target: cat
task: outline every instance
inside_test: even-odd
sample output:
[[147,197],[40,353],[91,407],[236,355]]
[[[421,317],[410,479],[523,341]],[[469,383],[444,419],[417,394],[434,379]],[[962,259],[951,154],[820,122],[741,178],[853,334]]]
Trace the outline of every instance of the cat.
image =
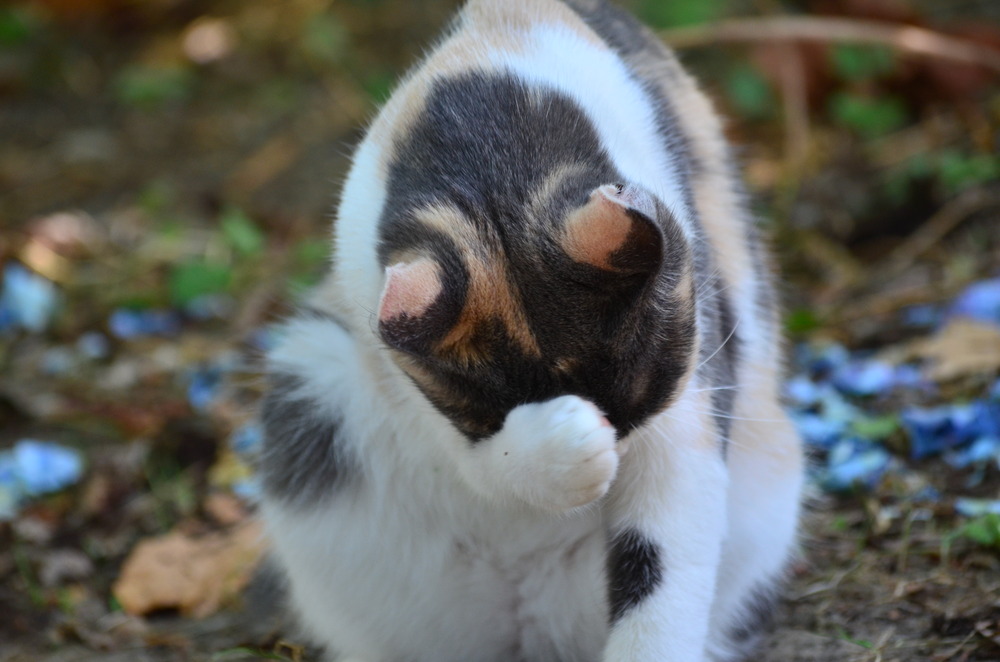
[[304,307],[288,321],[267,360],[269,387],[260,414],[266,437],[260,461],[262,510],[277,564],[288,579],[291,607],[309,636],[333,659],[360,662],[692,662],[742,659],[752,650],[795,544],[803,475],[800,439],[779,405],[782,339],[769,260],[738,182],[717,114],[672,53],[631,15],[601,0],[470,0],[437,46],[404,78],[372,123],[354,155],[336,218],[331,271]]

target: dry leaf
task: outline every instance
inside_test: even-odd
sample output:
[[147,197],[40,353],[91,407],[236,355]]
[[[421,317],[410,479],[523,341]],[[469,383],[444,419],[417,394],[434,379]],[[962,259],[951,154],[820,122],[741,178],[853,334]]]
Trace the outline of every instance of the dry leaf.
[[113,588],[114,595],[127,613],[141,615],[160,609],[177,609],[186,616],[205,617],[239,594],[251,578],[265,548],[262,525],[257,521],[251,521],[226,531],[194,537],[176,530],[166,535],[140,542],[127,559]]
[[963,318],[956,318],[932,336],[909,343],[900,349],[885,353],[882,358],[891,362],[900,362],[917,359],[927,362],[926,375],[936,381],[946,381],[969,375],[990,374],[1000,370],[1000,329],[996,325]]

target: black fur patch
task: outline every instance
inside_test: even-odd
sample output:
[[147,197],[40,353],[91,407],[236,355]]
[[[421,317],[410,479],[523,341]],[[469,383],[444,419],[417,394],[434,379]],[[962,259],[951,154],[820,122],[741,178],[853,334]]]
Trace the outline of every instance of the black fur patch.
[[652,593],[663,580],[663,570],[659,548],[636,530],[627,530],[617,535],[612,541],[608,554],[608,571],[610,614],[612,624],[617,621],[631,608],[637,605],[647,596]]
[[773,625],[778,598],[777,592],[771,587],[754,589],[745,600],[740,621],[729,633],[729,638],[736,646],[749,647],[755,644],[758,638],[769,631]]
[[274,373],[269,376],[270,388],[262,403],[260,418],[264,431],[264,438],[260,469],[264,491],[271,497],[297,507],[304,507],[321,501],[330,496],[353,472],[339,442],[340,422],[320,412],[319,404],[301,394],[305,382],[299,377],[285,373]]
[[[622,436],[665,407],[688,364],[694,337],[694,311],[675,290],[690,267],[691,253],[683,234],[667,209],[658,203],[652,231],[663,248],[653,263],[645,250],[631,255],[653,271],[624,277],[571,259],[560,245],[561,228],[569,212],[585,204],[594,188],[621,181],[585,112],[570,97],[552,90],[531,87],[511,75],[481,72],[436,80],[418,120],[394,146],[380,233],[379,257],[385,267],[394,255],[416,251],[438,260],[452,281],[444,284],[445,296],[465,301],[470,274],[456,243],[419,221],[419,210],[438,205],[460,209],[479,244],[504,260],[509,286],[523,306],[524,317],[539,350],[535,355],[518,345],[500,320],[484,319],[468,338],[477,360],[455,361],[431,346],[446,329],[442,323],[430,331],[406,330],[419,341],[405,347],[422,374],[435,380],[432,388],[414,378],[432,403],[473,441],[499,431],[508,412],[519,404],[546,400],[573,393],[597,403]],[[538,188],[560,172],[572,172],[540,201]]]

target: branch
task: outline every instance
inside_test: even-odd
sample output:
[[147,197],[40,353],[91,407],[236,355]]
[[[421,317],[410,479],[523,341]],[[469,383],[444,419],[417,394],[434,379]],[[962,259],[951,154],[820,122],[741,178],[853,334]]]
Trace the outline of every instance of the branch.
[[723,42],[814,41],[834,41],[885,45],[904,52],[981,66],[1000,72],[1000,51],[963,39],[948,36],[928,29],[896,23],[827,17],[771,17],[728,20],[699,26],[661,31],[660,36],[672,47],[680,49],[698,47]]

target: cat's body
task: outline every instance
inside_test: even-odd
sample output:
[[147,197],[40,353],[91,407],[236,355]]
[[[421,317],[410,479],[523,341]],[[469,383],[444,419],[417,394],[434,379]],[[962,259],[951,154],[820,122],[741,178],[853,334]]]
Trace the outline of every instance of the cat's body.
[[289,322],[269,361],[272,388],[265,403],[264,512],[277,560],[290,579],[291,603],[308,632],[336,658],[375,662],[592,662],[729,660],[745,651],[793,544],[801,486],[800,443],[778,404],[780,339],[766,261],[739,193],[715,114],[671,55],[631,18],[597,0],[473,0],[445,39],[403,83],[377,117],[355,156],[338,214],[333,272],[305,312]]

